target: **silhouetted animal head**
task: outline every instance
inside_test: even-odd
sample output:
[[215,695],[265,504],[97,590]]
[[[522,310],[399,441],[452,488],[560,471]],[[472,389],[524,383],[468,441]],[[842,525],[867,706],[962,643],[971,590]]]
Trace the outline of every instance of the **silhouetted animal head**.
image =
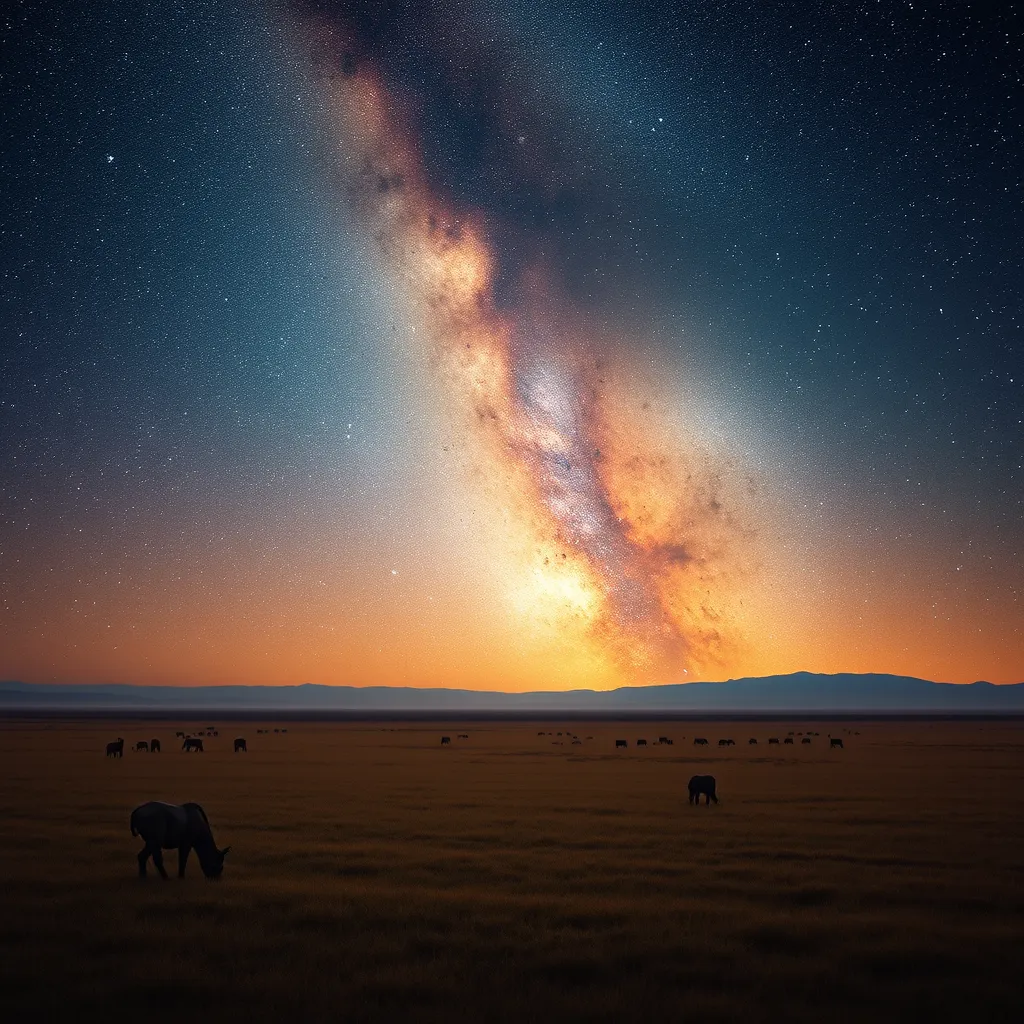
[[219,879],[223,871],[224,860],[230,849],[230,845],[222,850],[220,850],[215,847],[212,855],[207,858],[207,862],[202,865],[204,873],[208,879]]

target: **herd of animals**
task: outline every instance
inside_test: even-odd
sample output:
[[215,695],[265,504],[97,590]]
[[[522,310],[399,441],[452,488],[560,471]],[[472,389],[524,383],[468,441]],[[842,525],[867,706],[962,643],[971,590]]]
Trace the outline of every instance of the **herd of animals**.
[[[150,858],[163,880],[168,878],[162,855],[163,850],[178,850],[178,877],[183,879],[190,852],[195,849],[203,874],[210,879],[219,879],[223,871],[224,859],[230,848],[219,849],[214,842],[208,818],[200,805],[192,802],[178,805],[157,801],[149,801],[135,808],[130,815],[130,834],[143,838],[144,845],[137,858],[140,878],[147,877],[147,863]],[[694,774],[688,782],[688,803],[699,806],[701,796],[705,797],[705,805],[718,804],[715,776]],[[174,735],[182,740],[182,751],[204,752],[202,737],[218,737],[220,732],[213,726],[194,735],[179,731]],[[137,752],[161,752],[160,739],[138,740],[132,748]],[[819,733],[810,731],[806,734],[790,732],[781,743],[792,745],[799,736],[802,744],[810,744]],[[120,737],[106,746],[107,757],[123,757],[125,740]],[[233,742],[233,753],[247,752],[246,738],[237,736]],[[830,749],[844,747],[842,738],[828,735]],[[579,736],[567,730],[565,735],[573,745],[583,744]],[[719,738],[718,747],[735,746],[733,738]],[[674,745],[670,737],[660,736],[654,745]],[[693,746],[707,746],[709,742],[706,737],[694,737]],[[628,748],[628,740],[615,739],[615,749]],[[441,746],[450,746],[451,736],[441,736]],[[637,738],[636,747],[647,747],[647,739]],[[768,745],[780,745],[779,737],[769,737]],[[758,739],[751,736],[747,745],[758,745]],[[287,728],[273,728],[273,733],[287,733]],[[469,739],[469,733],[459,733],[457,739]],[[538,737],[551,736],[550,732],[540,731]],[[271,733],[268,729],[257,729],[257,734]],[[856,730],[843,730],[851,735],[860,735]],[[561,746],[565,740],[555,739],[551,742]]]
[[[219,737],[219,731],[211,725],[204,731],[200,731],[195,734],[187,734],[181,730],[175,733],[176,738],[181,740],[181,750],[187,752],[204,752],[203,737]],[[149,741],[139,740],[131,748],[137,752],[161,753],[161,744],[159,739],[155,738]],[[106,753],[108,757],[123,757],[125,740],[121,737],[106,744]],[[243,737],[236,737],[233,742],[234,753],[247,752],[247,740]],[[287,728],[273,728],[273,733],[287,733]],[[270,733],[271,729],[257,729],[258,734]]]

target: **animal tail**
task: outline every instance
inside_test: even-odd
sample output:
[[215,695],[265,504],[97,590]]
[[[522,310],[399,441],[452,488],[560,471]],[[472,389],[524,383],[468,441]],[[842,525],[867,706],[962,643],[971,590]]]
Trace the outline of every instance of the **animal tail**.
[[132,836],[136,836],[139,834],[136,827],[136,811],[133,811],[130,818],[130,827]]

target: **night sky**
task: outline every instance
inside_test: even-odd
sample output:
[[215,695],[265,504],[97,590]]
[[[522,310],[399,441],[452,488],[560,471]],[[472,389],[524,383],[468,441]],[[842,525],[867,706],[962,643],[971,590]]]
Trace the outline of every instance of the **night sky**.
[[516,690],[670,682],[804,671],[894,672],[953,682],[1024,680],[1024,361],[1022,354],[1021,19],[1013,6],[951,3],[305,3],[107,3],[91,5],[13,3],[0,18],[0,678],[30,681],[447,685]]

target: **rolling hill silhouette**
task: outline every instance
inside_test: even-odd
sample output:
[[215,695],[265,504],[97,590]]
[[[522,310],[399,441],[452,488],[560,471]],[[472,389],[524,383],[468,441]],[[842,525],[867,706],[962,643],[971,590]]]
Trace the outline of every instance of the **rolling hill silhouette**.
[[924,712],[947,713],[1024,712],[1024,683],[997,686],[983,681],[962,685],[884,674],[819,674],[800,672],[787,675],[653,686],[624,687],[608,691],[580,690],[514,693],[440,688],[330,686],[314,684],[287,686],[139,686],[127,684],[34,684],[12,681],[0,682],[0,710],[180,710],[184,709],[384,712],[504,712],[558,711],[611,713],[618,712],[853,712],[876,713]]

